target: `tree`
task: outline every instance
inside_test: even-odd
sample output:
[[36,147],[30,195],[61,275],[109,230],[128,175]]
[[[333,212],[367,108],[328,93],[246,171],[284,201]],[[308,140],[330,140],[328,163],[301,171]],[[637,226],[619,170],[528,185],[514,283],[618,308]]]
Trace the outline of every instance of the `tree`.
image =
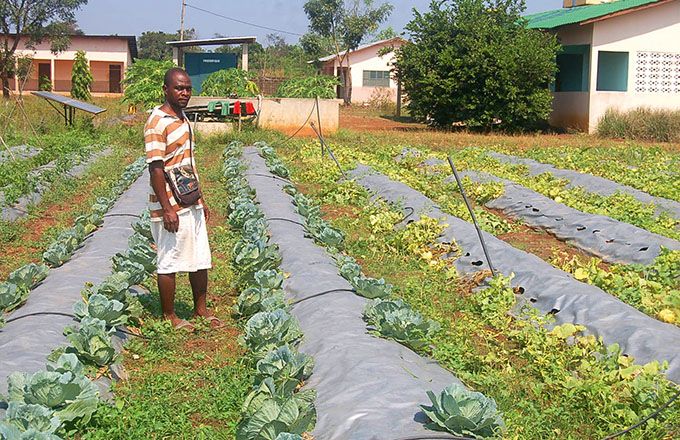
[[414,19],[405,26],[411,40],[396,51],[396,74],[409,98],[408,106],[412,117],[441,126],[449,126],[454,122],[464,122],[468,127],[488,129],[497,124],[504,129],[531,128],[546,120],[551,110],[552,96],[548,88],[557,71],[556,58],[559,46],[555,37],[547,33],[527,28],[521,13],[525,10],[524,0],[439,0],[431,2],[429,10],[423,14],[414,10]]
[[30,48],[46,40],[51,43],[51,50],[55,53],[65,50],[70,43],[70,36],[74,28],[75,11],[88,2],[86,0],[0,0],[0,81],[4,97],[9,97],[9,78],[14,74],[16,58],[15,54],[22,37],[26,36],[26,46]]
[[72,78],[71,95],[73,98],[85,101],[89,101],[91,97],[90,89],[93,81],[93,77],[90,71],[89,64],[84,51],[81,50],[77,51],[72,69]]
[[[175,34],[161,31],[145,31],[138,39],[138,58],[143,59],[149,59],[158,61],[167,60],[172,60],[172,48],[165,43],[172,41],[178,41],[180,33],[178,30]],[[184,40],[196,39],[196,32],[194,28],[184,30]],[[185,52],[199,52],[203,50],[199,47],[187,47],[182,49]]]
[[307,0],[304,6],[304,10],[310,22],[309,27],[310,31],[322,37],[328,38],[332,43],[335,59],[340,67],[339,72],[340,81],[343,86],[343,99],[346,104],[351,103],[351,90],[352,84],[349,58],[351,51],[356,49],[365,38],[376,32],[378,28],[389,16],[394,8],[390,3],[384,3],[379,6],[374,6],[374,0]]
[[390,26],[387,27],[379,31],[375,36],[374,40],[377,41],[387,40],[398,37],[398,35],[396,31]]

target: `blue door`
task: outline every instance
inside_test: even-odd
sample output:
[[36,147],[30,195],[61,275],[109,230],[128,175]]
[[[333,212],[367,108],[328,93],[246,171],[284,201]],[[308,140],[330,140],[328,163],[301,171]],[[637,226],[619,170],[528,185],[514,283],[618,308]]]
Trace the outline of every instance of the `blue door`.
[[193,88],[193,92],[196,96],[201,93],[203,81],[212,73],[221,70],[237,67],[237,55],[233,53],[186,53],[184,56],[184,66],[192,81]]

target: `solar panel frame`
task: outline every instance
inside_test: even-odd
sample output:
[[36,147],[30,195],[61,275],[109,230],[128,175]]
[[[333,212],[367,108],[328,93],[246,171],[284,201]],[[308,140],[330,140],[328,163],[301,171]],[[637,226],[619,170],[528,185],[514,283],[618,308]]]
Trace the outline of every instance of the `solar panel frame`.
[[78,100],[61,95],[45,91],[32,91],[31,93],[34,95],[63,105],[72,107],[76,109],[84,111],[88,113],[96,115],[102,113],[106,111],[106,109]]

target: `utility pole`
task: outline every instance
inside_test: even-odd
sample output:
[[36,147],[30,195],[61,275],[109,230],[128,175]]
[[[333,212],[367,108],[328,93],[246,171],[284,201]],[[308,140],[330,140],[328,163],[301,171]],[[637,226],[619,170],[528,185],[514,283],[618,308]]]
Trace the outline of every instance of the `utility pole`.
[[180,31],[180,41],[183,41],[184,37],[184,21],[186,9],[186,0],[182,0],[181,10]]

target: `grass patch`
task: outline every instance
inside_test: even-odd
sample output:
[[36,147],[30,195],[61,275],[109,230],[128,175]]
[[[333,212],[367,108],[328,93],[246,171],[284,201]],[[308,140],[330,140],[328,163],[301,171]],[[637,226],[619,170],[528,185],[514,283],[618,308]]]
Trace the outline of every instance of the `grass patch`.
[[598,123],[597,134],[601,137],[623,138],[627,139],[662,142],[680,142],[680,111],[676,110],[653,109],[642,107],[623,112],[615,109],[609,109]]

